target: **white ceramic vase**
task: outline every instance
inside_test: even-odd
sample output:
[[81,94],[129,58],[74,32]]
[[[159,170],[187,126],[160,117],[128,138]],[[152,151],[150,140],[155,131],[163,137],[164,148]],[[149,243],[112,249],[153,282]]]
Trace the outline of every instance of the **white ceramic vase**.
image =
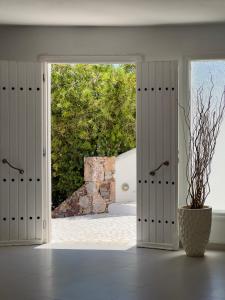
[[191,209],[186,207],[179,208],[179,229],[180,239],[183,247],[188,257],[189,256],[195,257],[204,256],[205,250],[209,240],[210,230],[211,232],[212,208],[210,207],[205,207],[201,209]]

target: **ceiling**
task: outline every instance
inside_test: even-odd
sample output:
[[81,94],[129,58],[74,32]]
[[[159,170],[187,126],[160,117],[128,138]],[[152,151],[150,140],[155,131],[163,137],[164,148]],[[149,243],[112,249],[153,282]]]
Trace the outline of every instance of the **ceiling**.
[[132,26],[155,25],[178,24],[209,23],[225,22],[225,0],[110,0],[20,0],[0,0],[0,24],[25,25],[57,25],[90,26]]

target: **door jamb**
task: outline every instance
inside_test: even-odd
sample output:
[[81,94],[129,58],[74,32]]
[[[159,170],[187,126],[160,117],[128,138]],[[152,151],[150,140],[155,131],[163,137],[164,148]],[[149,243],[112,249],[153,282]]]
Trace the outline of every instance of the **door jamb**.
[[96,56],[90,55],[84,56],[80,56],[46,55],[41,55],[38,59],[43,65],[43,159],[43,221],[43,243],[49,243],[51,240],[51,126],[50,122],[51,116],[50,100],[51,86],[49,64],[54,63],[66,63],[64,64],[73,63],[103,64],[120,63],[134,63],[136,64],[144,61],[144,57],[141,55],[101,55]]

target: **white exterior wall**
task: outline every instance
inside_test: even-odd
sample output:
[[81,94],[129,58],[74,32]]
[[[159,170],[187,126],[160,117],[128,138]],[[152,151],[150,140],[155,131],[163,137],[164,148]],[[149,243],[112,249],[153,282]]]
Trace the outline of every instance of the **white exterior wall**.
[[[118,156],[117,155],[115,167],[116,191],[116,202],[132,202],[136,201],[136,149],[132,149],[132,150],[126,152]],[[122,188],[122,185],[125,183],[129,185],[129,189],[125,192]]]

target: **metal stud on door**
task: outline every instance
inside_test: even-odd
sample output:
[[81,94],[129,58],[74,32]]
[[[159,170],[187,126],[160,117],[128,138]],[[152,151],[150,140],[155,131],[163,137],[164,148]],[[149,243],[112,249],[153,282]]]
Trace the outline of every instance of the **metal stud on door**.
[[29,63],[2,61],[0,65],[0,165],[0,244],[17,244],[42,243],[42,92],[42,77],[41,64],[37,63]]
[[177,76],[178,69],[177,62],[173,61],[158,61],[138,64],[137,73],[137,85],[140,90],[137,94],[137,172],[138,176],[137,203],[137,214],[138,222],[137,239],[138,246],[144,247],[168,249],[178,249],[177,219],[176,217],[177,207],[177,180],[178,158],[178,146],[177,113],[178,105],[177,98],[178,96],[177,91],[178,87]]

